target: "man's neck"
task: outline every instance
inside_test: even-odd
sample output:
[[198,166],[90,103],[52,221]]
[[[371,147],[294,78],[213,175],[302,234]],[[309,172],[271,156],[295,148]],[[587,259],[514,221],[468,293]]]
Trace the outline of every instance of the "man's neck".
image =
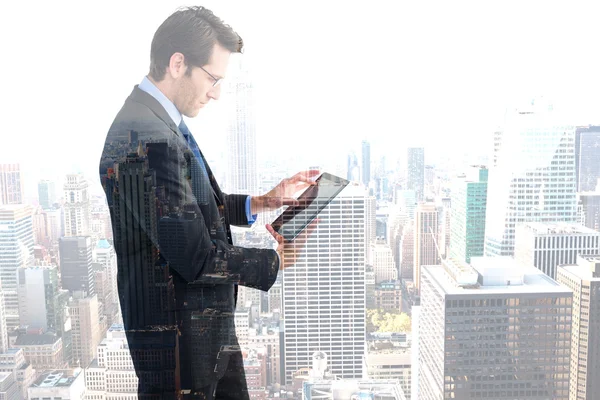
[[168,84],[165,79],[159,82],[155,81],[149,74],[145,76],[166,96],[174,105],[174,97],[170,88]]

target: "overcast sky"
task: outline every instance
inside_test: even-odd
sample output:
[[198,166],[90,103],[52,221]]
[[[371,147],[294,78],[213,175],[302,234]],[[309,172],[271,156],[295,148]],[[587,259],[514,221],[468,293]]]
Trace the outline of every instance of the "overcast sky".
[[[370,138],[374,154],[393,156],[408,146],[427,146],[429,163],[439,154],[467,147],[473,153],[489,151],[488,142],[505,109],[521,99],[544,94],[553,98],[557,108],[569,110],[575,124],[599,123],[598,30],[594,3],[531,1],[442,2],[374,1],[365,2],[319,1],[218,1],[199,2],[212,10],[242,36],[247,47],[243,56],[255,84],[256,119],[259,162],[273,154],[311,152],[306,162],[313,164],[328,156],[343,161],[351,148],[359,149],[361,139]],[[21,162],[26,170],[41,169],[46,176],[63,175],[76,166],[95,174],[107,129],[133,87],[147,74],[151,39],[158,25],[179,6],[194,4],[174,1],[124,1],[114,2],[38,1],[0,5],[0,34],[2,38],[3,120],[1,133],[0,162]],[[188,125],[209,157],[218,159],[224,151],[219,140],[208,135],[223,126],[218,102],[213,103]]]

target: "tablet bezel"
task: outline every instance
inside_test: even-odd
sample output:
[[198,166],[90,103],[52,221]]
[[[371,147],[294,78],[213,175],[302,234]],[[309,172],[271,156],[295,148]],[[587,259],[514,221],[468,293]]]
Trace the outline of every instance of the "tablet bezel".
[[[282,227],[286,224],[291,223],[296,215],[307,207],[319,197],[314,197],[307,206],[290,206],[271,223],[271,225],[275,231],[282,235],[287,241],[293,241],[323,210],[328,205],[334,200],[345,187],[349,185],[350,181],[340,177],[324,172],[315,181],[318,186],[324,179],[328,182],[340,182],[339,190],[322,205],[315,215],[314,215],[308,220],[304,226],[293,232],[292,236],[287,237],[280,232]],[[311,193],[311,189],[315,186],[311,186],[304,191],[298,198],[299,201],[307,200],[307,196]],[[284,222],[285,218],[289,218],[288,220]]]

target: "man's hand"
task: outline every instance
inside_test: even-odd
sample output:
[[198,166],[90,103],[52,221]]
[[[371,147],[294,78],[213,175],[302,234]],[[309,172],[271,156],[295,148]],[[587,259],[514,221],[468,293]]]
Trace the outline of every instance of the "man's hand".
[[316,228],[320,220],[319,219],[315,219],[298,235],[294,241],[288,241],[283,236],[276,232],[270,224],[265,225],[268,230],[279,244],[276,250],[280,258],[280,270],[284,270],[286,268],[295,264],[300,253],[304,248],[309,237]]
[[289,178],[282,180],[279,184],[266,194],[261,196],[256,196],[251,198],[251,212],[253,215],[261,212],[275,210],[283,206],[294,206],[298,205],[298,201],[292,196],[298,192],[312,185],[316,184],[312,178],[320,174],[320,170],[307,170],[296,174]]

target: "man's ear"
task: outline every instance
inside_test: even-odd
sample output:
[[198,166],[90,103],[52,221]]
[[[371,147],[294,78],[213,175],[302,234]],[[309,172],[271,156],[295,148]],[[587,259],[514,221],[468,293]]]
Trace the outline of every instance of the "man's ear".
[[179,52],[175,52],[171,56],[167,72],[171,77],[173,79],[177,79],[185,74],[187,67],[185,64],[185,58],[183,54]]

